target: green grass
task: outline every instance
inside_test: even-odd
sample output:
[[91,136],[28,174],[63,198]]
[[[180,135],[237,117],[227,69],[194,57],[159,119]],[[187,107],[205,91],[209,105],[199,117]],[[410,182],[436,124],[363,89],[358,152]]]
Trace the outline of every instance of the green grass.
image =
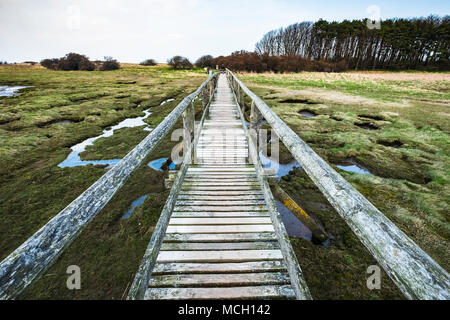
[[[450,226],[449,222],[450,202],[450,128],[448,108],[450,97],[449,82],[414,82],[375,80],[335,80],[348,75],[305,74],[265,75],[245,74],[241,77],[250,89],[260,96],[292,129],[359,191],[445,269],[449,270],[450,245]],[[293,244],[313,296],[320,299],[370,299],[374,293],[379,299],[403,298],[401,293],[384,273],[380,292],[371,292],[365,285],[367,267],[375,262],[350,229],[303,171],[296,169],[290,179],[284,179],[281,183],[282,188],[309,213],[317,219],[334,238],[329,247],[318,247],[302,240],[295,240]],[[334,164],[350,158],[371,171],[373,175],[354,174],[340,170]],[[304,118],[297,112],[304,109],[312,111],[318,115],[313,118]],[[367,130],[357,127],[354,123],[364,123],[376,126],[379,130]],[[315,104],[282,102],[288,99],[307,99]],[[404,144],[398,149],[381,143],[399,141]],[[358,99],[342,99],[349,95]],[[360,116],[373,116],[378,119],[365,118]],[[419,102],[418,97],[426,99]]]
[[[87,138],[101,134],[102,130],[129,117],[141,116],[145,108],[151,108],[152,115],[145,121],[154,129],[176,105],[176,101],[160,107],[161,102],[171,97],[179,100],[196,89],[206,78],[201,70],[175,71],[164,66],[148,67],[125,65],[120,70],[108,72],[66,72],[16,66],[0,67],[0,85],[26,85],[34,87],[21,91],[21,95],[11,98],[0,98],[0,241],[0,259],[4,258],[66,206],[106,172],[102,166],[89,166],[62,169],[57,166],[70,152],[70,147]],[[23,298],[109,298],[120,299],[130,279],[135,273],[151,236],[151,228],[155,225],[168,193],[163,187],[164,176],[145,165],[152,159],[169,156],[174,142],[170,142],[170,133],[162,144],[144,161],[143,165],[61,256],[44,277],[24,293]],[[141,127],[120,129],[110,138],[100,139],[82,155],[88,158],[108,159],[123,157],[149,133]],[[65,286],[67,261],[82,268],[84,289],[78,292],[69,291]],[[143,206],[136,209],[131,219],[122,221],[121,216],[127,211],[131,203],[144,193],[150,195]],[[57,124],[63,120],[70,120],[70,124]],[[179,121],[174,128],[182,126]]]

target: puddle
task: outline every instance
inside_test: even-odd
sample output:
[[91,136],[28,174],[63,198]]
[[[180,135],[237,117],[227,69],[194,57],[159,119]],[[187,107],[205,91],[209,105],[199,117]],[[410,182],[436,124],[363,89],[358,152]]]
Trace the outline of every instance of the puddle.
[[148,124],[142,121],[151,115],[151,112],[144,110],[145,115],[141,117],[132,118],[128,118],[122,121],[118,124],[107,129],[103,130],[102,134],[98,136],[89,138],[71,147],[72,151],[65,160],[57,165],[62,168],[67,167],[71,167],[84,166],[89,164],[100,165],[107,165],[106,169],[109,169],[120,161],[122,159],[102,160],[81,160],[79,154],[85,151],[87,146],[93,145],[94,142],[99,139],[105,137],[109,137],[113,135],[115,130],[123,128],[129,128],[142,126],[146,126],[143,130],[147,131],[151,131],[152,129],[148,127]]
[[404,143],[398,140],[391,141],[381,140],[377,143],[388,147],[398,148],[397,149],[402,147]]
[[[153,160],[148,163],[148,166],[152,169],[162,172],[165,171],[161,168],[164,164],[168,159],[169,158],[161,158],[159,159]],[[169,166],[169,169],[175,169],[176,167],[175,163],[172,162]]]
[[143,196],[142,196],[136,200],[132,202],[130,209],[122,216],[122,219],[129,219],[131,216],[135,208],[142,205],[148,196],[149,195],[145,195]]
[[65,125],[67,125],[72,123],[75,121],[67,120],[63,120],[61,121],[57,121],[56,124]]
[[372,174],[369,170],[355,163],[353,160],[349,159],[348,159],[336,165],[338,168],[348,172],[350,172],[362,174]]
[[300,110],[299,113],[304,117],[308,118],[312,118],[318,115],[313,112],[309,110]]
[[163,106],[165,104],[175,100],[176,99],[171,98],[171,99],[164,100],[160,105],[161,106]]
[[277,209],[281,216],[282,220],[287,232],[290,237],[294,237],[301,238],[306,240],[311,241],[312,237],[312,232],[304,225],[301,222],[294,214],[290,212],[288,208],[283,205],[279,200],[275,200]]
[[302,104],[317,104],[319,103],[315,102],[305,99],[288,99],[280,101],[280,103],[285,103]]
[[355,125],[366,130],[378,130],[379,128],[371,124],[367,123],[355,123]]
[[264,152],[260,151],[259,156],[260,156],[260,160],[263,168],[267,170],[273,170],[278,177],[278,181],[280,181],[283,176],[288,175],[290,171],[291,171],[295,168],[301,168],[301,165],[295,160],[294,160],[287,164],[281,164],[277,161],[271,158],[267,158],[263,153]]
[[30,88],[33,86],[0,86],[0,97],[10,97],[17,96],[19,95],[18,91],[25,88]]
[[363,118],[375,120],[379,121],[386,120],[381,116],[365,115],[358,115],[358,117]]

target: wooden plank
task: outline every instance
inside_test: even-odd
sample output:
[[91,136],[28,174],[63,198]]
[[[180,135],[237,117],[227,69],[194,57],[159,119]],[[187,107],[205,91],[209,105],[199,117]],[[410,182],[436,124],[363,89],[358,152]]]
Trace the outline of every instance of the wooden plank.
[[269,215],[268,211],[243,212],[234,212],[236,211],[230,212],[186,212],[180,211],[182,212],[173,212],[172,217],[195,217],[199,218],[206,217],[206,218],[211,217],[209,218],[216,217],[264,217],[269,216]]
[[221,250],[215,251],[160,251],[156,262],[227,262],[252,261],[280,260],[284,258],[280,250],[235,250],[231,251]]
[[188,173],[201,172],[199,173],[214,172],[214,174],[218,174],[220,172],[228,172],[232,173],[239,172],[239,173],[244,172],[255,172],[255,169],[251,167],[244,168],[224,167],[191,167],[188,169]]
[[266,224],[271,224],[272,222],[270,218],[260,217],[246,217],[220,218],[216,217],[212,218],[203,218],[190,217],[186,218],[171,218],[168,225],[243,225]]
[[145,295],[145,299],[151,300],[155,299],[160,300],[191,299],[193,300],[198,299],[204,300],[207,299],[215,299],[213,300],[222,299],[295,299],[295,294],[291,286],[287,285],[281,286],[263,286],[228,288],[148,288]]
[[272,261],[239,262],[229,263],[157,263],[151,275],[179,274],[183,274],[187,273],[191,274],[206,273],[234,273],[238,272],[242,273],[265,272],[278,272],[287,270],[283,260],[274,260]]
[[197,190],[201,190],[210,191],[214,190],[219,191],[224,191],[228,190],[232,191],[239,190],[258,190],[257,186],[235,186],[237,187],[231,186],[225,186],[221,187],[219,186],[215,187],[209,186],[194,186],[184,187],[183,185],[182,190],[184,191],[193,190],[191,191]]
[[211,199],[212,200],[178,200],[175,205],[182,206],[196,206],[200,205],[217,206],[244,206],[242,205],[248,206],[246,205],[254,206],[265,205],[265,200],[238,200],[240,199],[226,200],[228,201],[223,200],[215,201]]
[[199,226],[168,226],[166,232],[167,234],[174,233],[208,233],[212,234],[217,233],[251,233],[270,232],[274,232],[274,228],[272,224],[264,224],[262,225],[219,225],[212,227],[207,225]]
[[260,195],[262,194],[261,190],[260,190],[254,189],[256,190],[245,190],[235,191],[231,190],[215,191],[204,191],[186,190],[180,191],[179,195],[202,195],[209,196],[213,195],[222,196],[246,195]]
[[172,275],[152,276],[148,285],[151,288],[176,287],[224,287],[247,286],[279,285],[284,285],[289,284],[289,278],[286,272],[269,272],[267,273],[237,273],[229,274],[231,273],[219,274],[192,274]]
[[225,201],[246,200],[264,200],[264,196],[262,194],[246,195],[219,195],[213,194],[205,195],[201,194],[197,195],[195,194],[191,195],[187,194],[181,194],[178,196],[178,200],[210,200]]
[[214,182],[202,182],[204,181],[198,182],[186,182],[186,180],[183,184],[184,187],[197,186],[255,186],[259,186],[258,182],[249,181],[235,182],[220,181]]
[[196,212],[207,211],[216,212],[223,211],[221,212],[243,211],[267,211],[267,210],[264,205],[252,206],[208,206],[204,205],[206,206],[175,206],[174,211]]
[[266,241],[260,242],[254,241],[256,242],[236,242],[228,243],[230,242],[220,243],[215,242],[207,243],[202,242],[194,243],[174,243],[168,242],[162,244],[160,251],[195,251],[202,250],[200,251],[233,250],[267,250],[280,249],[278,242],[274,241]]

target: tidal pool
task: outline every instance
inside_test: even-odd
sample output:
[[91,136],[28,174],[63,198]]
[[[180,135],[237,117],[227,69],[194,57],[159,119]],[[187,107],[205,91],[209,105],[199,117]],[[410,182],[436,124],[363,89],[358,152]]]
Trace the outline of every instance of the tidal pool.
[[25,88],[30,88],[33,86],[0,86],[0,97],[11,97],[19,95],[18,91]]
[[291,171],[295,168],[301,168],[301,166],[294,158],[294,160],[287,164],[280,164],[277,160],[270,158],[265,157],[262,151],[261,150],[259,154],[261,163],[264,169],[272,170],[278,177],[278,181],[280,181],[283,176],[288,175],[290,171]]
[[109,137],[113,135],[115,130],[123,128],[129,128],[142,126],[146,126],[143,130],[147,131],[151,131],[152,129],[148,127],[148,124],[143,121],[152,114],[148,110],[144,110],[144,116],[133,118],[128,118],[122,121],[118,124],[108,129],[103,130],[102,134],[98,136],[89,138],[71,147],[72,151],[65,160],[57,165],[62,168],[67,167],[73,167],[82,166],[90,164],[99,165],[108,165],[107,169],[109,169],[120,161],[122,159],[100,160],[82,160],[79,155],[81,153],[85,151],[87,146],[93,145],[94,142],[100,138]]
[[[148,163],[148,166],[153,169],[157,171],[163,172],[162,165],[169,159],[167,158],[162,158],[154,160],[153,160]],[[169,165],[169,169],[173,169],[172,170],[176,168],[176,164],[173,162]]]
[[131,203],[130,209],[122,216],[122,219],[129,219],[131,216],[135,208],[142,205],[148,196],[149,195],[144,195],[139,198]]
[[350,172],[362,174],[372,174],[368,169],[363,167],[360,165],[359,165],[352,160],[350,159],[348,159],[336,165],[339,168],[345,171]]
[[312,233],[310,229],[309,229],[286,207],[279,201],[275,199],[277,209],[281,216],[282,220],[287,232],[290,237],[294,237],[301,238],[306,240],[311,241],[312,237]]

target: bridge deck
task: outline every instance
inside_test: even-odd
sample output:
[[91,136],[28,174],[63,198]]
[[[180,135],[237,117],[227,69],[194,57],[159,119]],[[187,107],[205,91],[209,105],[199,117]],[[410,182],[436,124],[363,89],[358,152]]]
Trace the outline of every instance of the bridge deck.
[[184,180],[145,294],[145,299],[182,299],[295,298],[286,266],[264,198],[261,188],[256,178],[255,168],[248,163],[248,143],[234,98],[225,75],[219,76],[217,92],[210,106],[209,117],[204,124],[196,151],[197,164],[190,166]]

